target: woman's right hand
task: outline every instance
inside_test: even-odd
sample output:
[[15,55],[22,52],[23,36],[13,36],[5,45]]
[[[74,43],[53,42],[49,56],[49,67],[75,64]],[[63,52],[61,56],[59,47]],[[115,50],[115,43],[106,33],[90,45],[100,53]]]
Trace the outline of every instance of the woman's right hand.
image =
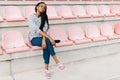
[[47,46],[44,38],[43,37],[42,44],[42,48],[45,49],[47,48]]

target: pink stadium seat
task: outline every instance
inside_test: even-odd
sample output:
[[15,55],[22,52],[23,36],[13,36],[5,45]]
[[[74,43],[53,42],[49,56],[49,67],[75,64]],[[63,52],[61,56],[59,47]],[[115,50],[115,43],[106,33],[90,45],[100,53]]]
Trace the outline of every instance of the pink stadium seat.
[[96,42],[99,41],[107,40],[107,38],[100,35],[100,32],[97,26],[93,25],[87,25],[85,28],[86,37],[91,38],[89,39],[93,39],[91,40]]
[[115,34],[120,35],[120,22],[116,22],[118,23],[115,23],[114,28],[114,33],[117,33]]
[[3,52],[1,48],[0,49],[0,55],[2,55],[2,51]]
[[24,9],[24,17],[27,19],[31,14],[35,13],[35,7],[33,6],[25,6]]
[[2,46],[3,50],[7,53],[11,53],[22,52],[30,50],[29,49],[29,48],[25,43],[23,37],[21,33],[16,31],[9,31],[5,33],[2,35]]
[[73,9],[72,10],[74,15],[80,18],[85,18],[92,17],[86,13],[86,11],[83,6],[77,5],[73,6]]
[[118,5],[112,5],[110,8],[111,13],[117,15],[119,15],[120,17],[120,6]]
[[73,42],[69,40],[68,39],[67,35],[64,30],[63,28],[53,27],[55,28],[50,28],[48,32],[49,35],[55,40],[60,40],[60,43],[56,43],[56,47],[64,46],[68,46],[73,44]]
[[20,9],[16,6],[6,6],[5,8],[4,6],[3,16],[6,21],[10,22],[23,21],[26,19],[22,16]]
[[77,16],[74,16],[70,7],[68,6],[59,6],[58,9],[58,13],[62,18],[67,19],[73,18],[77,18]]
[[99,7],[99,11],[101,15],[106,16],[115,16],[115,14],[110,13],[110,7],[107,5],[100,5]]
[[3,20],[1,16],[0,17],[0,22],[3,22]]
[[109,39],[113,39],[120,38],[120,36],[115,34],[113,29],[112,26],[106,23],[105,23],[100,26],[101,34],[101,35],[105,36]]
[[85,37],[85,35],[83,31],[80,27],[76,26],[71,26],[73,27],[69,27],[68,30],[68,36],[70,40],[71,40],[76,44],[84,43],[91,42],[91,39]]
[[36,46],[32,46],[31,44],[29,34],[30,36],[30,32],[28,32],[27,35],[26,42],[29,47],[33,50],[41,50],[42,48],[43,47]]
[[58,14],[55,8],[55,6],[49,6],[48,5],[47,10],[48,19],[51,20],[61,19],[61,18]]
[[93,17],[98,17],[102,16],[99,12],[97,6],[93,5],[88,5],[86,8],[87,14],[91,15]]

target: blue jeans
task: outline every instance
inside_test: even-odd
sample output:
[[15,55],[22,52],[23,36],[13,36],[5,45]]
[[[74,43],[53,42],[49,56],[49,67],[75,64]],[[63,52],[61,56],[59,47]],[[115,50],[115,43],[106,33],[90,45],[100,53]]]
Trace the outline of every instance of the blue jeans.
[[[50,55],[53,56],[55,55],[55,52],[53,47],[49,39],[47,38],[46,37],[46,42],[47,48],[45,49],[43,49],[43,56],[45,64],[49,64],[50,59]],[[31,42],[32,46],[42,46],[42,37],[36,37],[32,39]]]

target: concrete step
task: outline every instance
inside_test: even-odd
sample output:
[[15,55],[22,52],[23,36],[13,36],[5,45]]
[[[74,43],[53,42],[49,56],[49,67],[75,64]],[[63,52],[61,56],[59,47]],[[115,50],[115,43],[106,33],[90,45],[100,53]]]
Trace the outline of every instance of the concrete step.
[[[52,66],[51,65],[50,70],[52,74],[52,78],[49,80],[120,80],[118,79],[120,76],[120,68],[119,70],[120,64],[120,53],[116,53],[116,54],[104,56],[93,58],[88,59],[84,60],[77,61],[65,64],[65,69],[62,71],[61,71],[57,69],[56,70],[56,66]],[[15,80],[27,80],[25,79],[32,80],[47,80],[44,76],[44,69],[36,69],[31,71],[18,73],[14,75]],[[113,78],[115,79],[112,79]]]
[[0,62],[0,80],[13,80],[13,78],[11,74],[11,66],[10,61],[3,61],[5,62]]

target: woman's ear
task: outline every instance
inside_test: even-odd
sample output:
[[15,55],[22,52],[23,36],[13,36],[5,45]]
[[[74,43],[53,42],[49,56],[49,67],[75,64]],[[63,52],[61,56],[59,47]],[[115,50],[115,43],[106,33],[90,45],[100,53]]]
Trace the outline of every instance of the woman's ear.
[[38,11],[38,6],[37,9]]

